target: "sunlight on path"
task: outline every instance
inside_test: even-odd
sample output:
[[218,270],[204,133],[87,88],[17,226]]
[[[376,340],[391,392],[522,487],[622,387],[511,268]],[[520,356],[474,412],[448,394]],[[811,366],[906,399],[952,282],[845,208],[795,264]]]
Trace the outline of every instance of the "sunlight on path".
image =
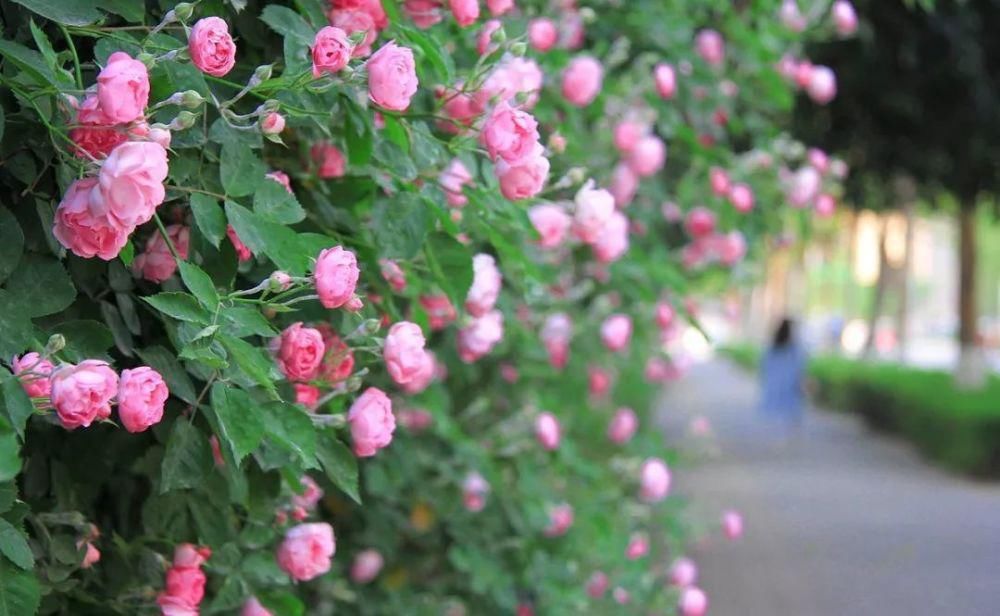
[[[721,360],[697,366],[687,379],[673,387],[665,399],[660,419],[670,440],[700,460],[691,468],[678,469],[678,491],[693,499],[692,514],[713,522],[724,508],[734,507],[744,513],[747,531],[741,543],[726,543],[715,534],[692,550],[701,567],[701,586],[709,592],[712,616],[936,616],[992,616],[1000,613],[1000,485],[977,483],[946,474],[925,464],[905,446],[872,433],[849,417],[827,412],[810,411],[800,440],[786,447],[768,436],[755,418],[756,380]],[[713,447],[696,447],[682,436],[689,417],[703,415],[710,420],[715,435]]]

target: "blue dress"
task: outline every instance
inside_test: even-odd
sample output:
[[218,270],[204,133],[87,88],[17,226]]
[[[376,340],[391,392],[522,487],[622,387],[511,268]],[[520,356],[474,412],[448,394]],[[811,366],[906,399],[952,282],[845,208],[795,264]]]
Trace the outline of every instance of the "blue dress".
[[780,348],[772,348],[767,351],[761,363],[761,396],[759,410],[765,417],[785,423],[797,423],[801,421],[803,410],[803,383],[806,360],[806,354],[798,345],[790,344]]

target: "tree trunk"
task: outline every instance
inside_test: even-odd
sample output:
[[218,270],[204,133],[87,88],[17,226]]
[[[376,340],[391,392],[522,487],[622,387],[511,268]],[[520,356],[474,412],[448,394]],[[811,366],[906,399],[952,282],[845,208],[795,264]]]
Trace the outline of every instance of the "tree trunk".
[[976,208],[974,202],[962,203],[959,214],[959,293],[958,302],[959,324],[958,340],[960,348],[958,363],[955,374],[956,383],[961,387],[967,389],[975,389],[984,386],[986,378],[986,368],[979,344],[978,335],[976,297]]
[[903,207],[903,213],[906,221],[905,240],[905,253],[898,273],[898,286],[897,335],[898,358],[901,363],[905,363],[908,339],[908,316],[910,283],[914,230],[914,212],[912,203],[906,203]]
[[882,217],[880,222],[879,241],[879,270],[868,320],[868,329],[867,336],[861,356],[867,359],[871,358],[875,351],[876,333],[878,321],[883,309],[887,285],[890,275],[886,244],[888,222],[886,217]]

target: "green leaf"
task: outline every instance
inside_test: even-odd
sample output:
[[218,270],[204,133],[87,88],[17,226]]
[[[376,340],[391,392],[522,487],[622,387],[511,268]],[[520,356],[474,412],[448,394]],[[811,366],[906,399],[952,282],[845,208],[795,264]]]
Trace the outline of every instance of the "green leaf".
[[44,57],[36,51],[14,42],[0,38],[0,54],[17,66],[40,85],[50,85],[57,88],[64,87],[73,87],[72,81],[60,73],[53,73],[45,63]]
[[199,194],[193,194],[190,199],[190,203],[196,225],[203,235],[216,249],[226,233],[226,220],[223,211],[220,207],[217,200],[207,195]]
[[33,327],[29,318],[15,296],[0,288],[0,357],[9,357],[13,355],[22,353],[32,340]]
[[9,563],[4,559],[0,559],[0,616],[31,616],[37,612],[40,601],[40,587],[37,579],[32,572],[19,569]]
[[17,497],[17,487],[15,482],[11,481],[0,482],[0,513],[5,513],[10,510],[10,509]]
[[212,280],[203,270],[196,265],[187,261],[181,261],[179,264],[179,271],[182,279],[187,287],[192,293],[208,310],[213,311],[216,309],[220,301],[218,293]]
[[63,351],[71,360],[76,362],[104,355],[108,349],[114,345],[114,338],[108,327],[98,321],[88,320],[73,320],[59,323],[50,330],[50,334],[62,334],[66,340],[66,346]]
[[279,402],[268,404],[264,410],[263,417],[266,429],[266,436],[267,440],[282,449],[298,456],[305,465],[312,468],[316,467],[316,431],[312,422],[304,411],[295,405]]
[[424,252],[427,258],[428,264],[438,283],[456,306],[462,305],[473,281],[472,258],[469,249],[453,238],[443,233],[435,233],[430,236],[424,247]]
[[6,418],[0,415],[0,482],[4,482],[13,480],[21,470],[20,447],[17,436]]
[[239,464],[245,456],[253,451],[260,445],[265,433],[265,428],[262,409],[258,407],[246,392],[221,383],[217,383],[212,386],[211,403],[217,423],[217,433],[220,443],[228,449],[236,463]]
[[166,447],[161,469],[160,494],[176,489],[196,487],[202,483],[206,474],[211,471],[214,463],[208,441],[201,432],[184,418],[180,417],[176,419]]
[[257,597],[262,605],[274,614],[279,614],[282,616],[304,616],[305,612],[305,606],[300,599],[293,594],[285,591],[268,590],[264,592],[258,592]]
[[301,241],[302,237],[287,227],[267,220],[232,201],[226,201],[225,207],[228,220],[242,241],[257,255],[263,254],[267,256],[281,269],[295,276],[304,275],[311,265],[311,260],[317,255],[306,250]]
[[131,241],[127,241],[118,256],[126,267],[130,267],[134,259],[134,246]]
[[294,10],[286,7],[275,5],[268,5],[263,10],[260,18],[274,31],[283,36],[295,38],[308,45],[312,43],[315,37],[316,30],[311,26]]
[[179,320],[206,325],[210,322],[211,316],[199,303],[195,297],[184,293],[170,292],[166,292],[151,296],[141,297],[144,301],[162,313]]
[[336,437],[335,433],[329,430],[325,430],[318,435],[316,455],[325,473],[332,483],[357,503],[362,503],[359,491],[357,458],[345,444]]
[[451,57],[442,52],[442,46],[428,35],[416,29],[394,22],[393,27],[402,42],[409,43],[411,47],[415,47],[418,54],[428,61],[438,76],[437,83],[453,83],[455,67]]
[[255,382],[272,392],[276,392],[275,383],[275,377],[272,373],[274,366],[273,360],[268,356],[264,350],[243,340],[225,335],[219,335],[219,340],[228,352],[230,357],[243,372]]
[[34,19],[29,19],[29,27],[36,46],[45,59],[48,66],[54,71],[58,68],[58,61],[57,56],[47,36],[35,23]]
[[197,398],[196,392],[190,377],[171,352],[161,346],[152,346],[137,351],[143,362],[161,374],[166,382],[172,395],[190,404],[194,404]]
[[275,335],[275,329],[256,307],[237,306],[222,308],[221,315],[226,322],[223,332],[238,339],[252,335],[267,337]]
[[275,223],[292,224],[299,222],[305,218],[305,212],[293,194],[289,192],[279,183],[273,180],[263,182],[254,195],[253,208],[254,212],[263,218]]
[[22,569],[29,570],[34,566],[34,558],[24,533],[4,519],[0,516],[0,552],[4,555],[13,563]]
[[248,147],[229,142],[222,144],[220,159],[220,176],[223,187],[227,196],[236,197],[253,194],[265,179],[266,167],[253,150]]
[[65,25],[82,26],[94,23],[103,17],[102,13],[98,10],[99,2],[95,0],[11,0],[38,14],[51,20]]
[[345,112],[345,131],[348,160],[351,166],[359,166],[368,164],[373,154],[374,141],[373,128],[368,110],[362,108],[354,101],[345,95],[341,99]]
[[375,147],[374,157],[378,162],[385,166],[387,171],[398,179],[408,182],[413,181],[417,176],[418,172],[413,161],[407,153],[398,145],[392,141],[384,140],[379,140]]
[[401,193],[394,200],[382,199],[377,202],[373,212],[373,229],[380,256],[392,259],[412,259],[420,250],[428,231],[430,216],[425,205],[419,197],[411,193]]
[[76,290],[69,276],[59,261],[54,258],[37,255],[25,255],[7,281],[6,289],[10,295],[16,299],[19,311],[30,317],[35,317],[47,315],[62,311],[72,303],[76,296]]
[[23,438],[25,427],[29,418],[34,414],[34,407],[30,398],[21,385],[20,380],[4,370],[0,369],[0,378],[4,379],[0,389],[3,393],[4,405],[6,409],[6,415],[12,427],[19,437]]
[[104,10],[114,13],[126,19],[126,21],[140,23],[144,22],[145,8],[144,3],[133,0],[96,0],[97,5]]

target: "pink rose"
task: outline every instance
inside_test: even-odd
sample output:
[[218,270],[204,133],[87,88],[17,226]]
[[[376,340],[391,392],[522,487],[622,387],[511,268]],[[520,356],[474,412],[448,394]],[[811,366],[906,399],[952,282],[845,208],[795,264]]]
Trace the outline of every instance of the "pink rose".
[[628,560],[636,560],[643,557],[648,554],[649,548],[648,538],[644,535],[640,533],[635,533],[631,538],[626,548],[625,555]]
[[625,605],[629,603],[631,599],[630,594],[626,589],[620,586],[618,586],[613,589],[612,594],[614,601],[620,605]]
[[110,224],[130,233],[138,225],[149,221],[165,196],[164,181],[168,173],[167,156],[166,150],[159,144],[147,141],[125,142],[115,148],[102,165],[98,177],[98,186],[89,193],[91,213],[95,216],[103,216]]
[[672,325],[675,317],[675,311],[670,303],[664,301],[657,304],[655,310],[655,320],[659,328],[666,329]]
[[222,18],[212,16],[201,19],[192,27],[189,35],[188,48],[193,64],[204,73],[217,77],[222,77],[231,71],[235,64],[236,45],[229,33],[228,25]]
[[410,382],[424,370],[426,362],[425,340],[419,326],[414,323],[406,321],[402,321],[393,325],[389,330],[384,342],[383,355],[387,370],[390,376],[397,384],[404,385]]
[[313,145],[310,150],[312,160],[317,165],[319,177],[323,179],[330,179],[342,177],[346,172],[346,160],[343,153],[335,146],[326,142],[321,142]]
[[465,307],[472,316],[480,317],[492,310],[497,300],[502,282],[502,276],[492,256],[485,254],[478,254],[473,257],[473,266],[474,278],[466,298]]
[[566,237],[572,224],[572,220],[562,207],[556,204],[547,203],[534,206],[528,212],[529,218],[534,228],[540,237],[538,244],[542,249],[553,249],[562,244]]
[[544,148],[539,144],[535,144],[534,151],[528,156],[515,163],[510,163],[501,158],[496,164],[496,173],[499,179],[501,192],[507,200],[516,201],[532,197],[540,193],[547,179],[550,167],[549,160],[543,156]]
[[456,21],[460,27],[465,27],[473,23],[478,19],[480,10],[478,0],[448,0],[449,7]]
[[350,572],[351,579],[356,583],[361,584],[365,584],[369,583],[377,577],[381,570],[384,564],[383,556],[376,550],[372,549],[368,549],[357,554],[352,564]]
[[728,510],[723,513],[721,525],[725,536],[732,541],[742,537],[744,530],[743,518],[739,512],[732,510]]
[[553,48],[558,40],[558,32],[555,23],[551,20],[547,18],[537,18],[530,21],[528,27],[528,35],[529,41],[532,47],[541,52],[546,52]]
[[277,551],[277,561],[279,566],[296,581],[308,581],[328,572],[331,567],[331,559],[335,552],[336,546],[333,529],[328,523],[312,523],[298,525],[288,530],[283,541]]
[[602,88],[603,68],[597,60],[588,56],[580,56],[573,59],[565,70],[562,77],[562,93],[564,97],[570,104],[580,107],[588,106],[596,97]]
[[[133,263],[133,269],[145,279],[156,283],[160,283],[168,279],[174,274],[178,267],[177,262],[160,232],[154,232],[148,239],[145,246],[144,252],[137,256]],[[187,259],[189,251],[190,239],[190,228],[177,224],[166,227],[166,231],[180,258]]]
[[250,597],[243,605],[240,616],[273,616],[272,612],[263,607],[262,605],[256,597]]
[[561,440],[561,430],[559,422],[551,413],[543,412],[536,418],[535,427],[535,433],[537,439],[544,449],[551,451],[558,448]]
[[30,398],[42,398],[49,397],[51,392],[51,382],[50,377],[54,367],[51,361],[41,357],[37,352],[29,352],[20,357],[14,356],[11,362],[11,369],[14,375],[18,377],[22,387]]
[[63,426],[70,431],[79,427],[87,427],[95,420],[107,419],[111,413],[111,401],[117,393],[118,383],[118,375],[104,362],[96,360],[86,360],[77,365],[63,365],[52,372],[50,399]]
[[436,295],[424,295],[420,296],[419,301],[421,306],[428,315],[429,325],[433,331],[438,331],[446,327],[456,319],[456,312],[454,307],[448,297],[442,294]]
[[685,221],[685,227],[689,235],[694,238],[701,238],[706,237],[714,231],[716,222],[714,213],[703,207],[699,206],[692,209],[688,214]]
[[533,155],[540,139],[535,118],[531,114],[511,107],[506,101],[499,103],[483,124],[480,139],[494,161],[501,158],[510,163],[514,163]]
[[472,471],[465,478],[462,485],[463,497],[463,504],[468,511],[473,512],[481,511],[485,505],[485,499],[490,490],[490,485],[479,473]]
[[628,120],[624,120],[615,125],[613,135],[614,145],[622,154],[626,154],[634,149],[635,147],[648,131],[647,127],[637,122]]
[[592,243],[596,242],[604,228],[610,221],[615,211],[615,201],[611,193],[603,189],[595,189],[592,182],[588,182],[577,193],[575,197],[576,210],[574,216],[574,233],[582,241],[586,243]]
[[818,104],[825,105],[834,99],[837,93],[837,85],[836,76],[831,68],[824,66],[815,66],[812,70],[808,84],[806,87],[809,97]]
[[830,167],[830,160],[828,155],[822,150],[818,148],[810,148],[807,152],[807,157],[809,164],[815,168],[820,174],[826,174]]
[[426,29],[441,21],[442,18],[440,9],[442,4],[442,0],[405,0],[403,9],[406,14],[414,23],[419,28]]
[[746,253],[747,249],[746,241],[742,233],[738,230],[734,230],[718,237],[715,243],[715,249],[718,259],[725,265],[732,266],[742,260]]
[[663,99],[668,100],[672,99],[676,94],[676,76],[673,68],[670,64],[660,63],[654,67],[654,79],[656,90]]
[[345,10],[334,12],[331,16],[331,25],[344,31],[349,36],[358,33],[362,33],[362,40],[353,47],[352,56],[356,58],[369,56],[372,50],[371,48],[378,35],[378,28],[370,13],[360,10]]
[[501,29],[502,25],[500,21],[495,19],[491,19],[484,23],[477,35],[477,51],[480,56],[485,55],[492,52],[496,49],[496,45],[491,41],[495,32]]
[[648,177],[659,171],[663,166],[667,156],[666,147],[661,139],[653,135],[648,135],[640,139],[629,153],[628,163],[636,174],[641,177]]
[[405,409],[397,412],[397,419],[399,424],[411,432],[420,432],[430,427],[433,422],[433,415],[428,411],[424,409]]
[[150,88],[147,68],[142,62],[133,59],[127,53],[119,51],[109,56],[107,65],[101,70],[97,78],[97,95],[101,109],[111,123],[128,123],[142,117],[148,102]]
[[634,411],[629,408],[621,408],[616,411],[608,427],[608,438],[615,444],[621,445],[631,440],[635,433],[638,427],[638,419]]
[[[95,564],[100,561],[101,555],[100,551],[90,542],[86,542],[85,554],[80,566],[83,569],[87,569],[91,567]],[[78,544],[78,549],[81,545],[83,544]]]
[[274,171],[267,174],[265,177],[281,184],[289,194],[293,194],[293,191],[291,187],[289,175],[282,171]]
[[293,387],[295,394],[295,399],[296,403],[304,406],[309,409],[314,408],[319,400],[321,392],[318,387],[302,383],[294,383]]
[[596,571],[591,575],[586,584],[586,593],[592,598],[597,599],[602,597],[606,592],[609,586],[609,580],[607,575],[601,571]]
[[468,202],[468,198],[463,194],[463,186],[469,184],[473,184],[473,178],[465,166],[460,159],[457,158],[452,160],[448,167],[439,175],[439,182],[444,190],[448,204],[452,207],[462,207]]
[[503,314],[496,309],[480,317],[475,319],[458,332],[458,351],[460,359],[467,364],[473,362],[489,353],[492,349],[503,337]]
[[312,70],[313,76],[318,78],[324,73],[337,73],[347,66],[352,55],[352,46],[347,33],[343,29],[333,26],[328,26],[319,30],[315,36],[311,50],[312,60]]
[[858,20],[856,12],[853,5],[847,0],[837,0],[833,5],[831,9],[831,13],[837,32],[842,36],[848,36],[852,34],[857,30]]
[[515,4],[515,0],[486,0],[487,6],[493,16],[501,16],[514,8]]
[[808,24],[808,20],[801,14],[796,0],[783,0],[779,10],[779,18],[784,26],[793,32],[800,32],[804,30]]
[[407,280],[404,272],[395,261],[387,259],[379,259],[380,272],[383,278],[396,293],[400,293],[404,292],[407,286]]
[[631,320],[627,315],[621,314],[612,314],[605,319],[601,326],[600,332],[602,341],[607,348],[614,352],[621,352],[628,346],[632,332],[632,324]]
[[607,371],[597,367],[590,367],[588,370],[588,390],[591,396],[598,398],[602,397],[607,394],[611,384],[611,378]]
[[179,598],[162,594],[157,597],[157,603],[161,611],[161,616],[199,616],[200,612],[199,607],[191,605]]
[[629,249],[629,222],[626,216],[616,210],[612,215],[592,246],[595,257],[600,263],[610,263],[616,261]]
[[631,203],[635,196],[639,185],[639,178],[628,164],[622,163],[616,166],[613,172],[612,178],[609,190],[614,197],[615,203],[617,207],[625,207]]
[[114,121],[107,117],[100,107],[98,97],[94,95],[89,95],[78,109],[76,121],[78,125],[70,131],[69,136],[76,146],[75,154],[82,158],[92,157],[99,158],[107,155],[121,143],[127,140],[127,135],[116,126]]
[[725,44],[721,35],[716,30],[706,29],[698,33],[695,42],[696,51],[707,64],[714,66],[719,66],[724,62],[725,56]]
[[558,369],[564,368],[568,360],[570,338],[572,334],[572,322],[569,316],[564,313],[555,313],[548,316],[541,330],[540,334],[543,344],[549,356],[549,361],[552,366]]
[[552,133],[549,138],[548,143],[548,147],[553,153],[560,154],[565,151],[567,144],[567,139],[558,133]]
[[309,475],[303,475],[300,479],[303,489],[302,493],[297,493],[292,496],[292,502],[293,506],[308,510],[314,509],[325,494],[319,486]]
[[321,332],[326,351],[320,371],[320,377],[331,384],[336,384],[345,380],[351,375],[354,365],[354,359],[353,352],[343,340],[326,324],[321,324],[316,328]]
[[640,497],[644,502],[652,503],[661,501],[666,497],[670,487],[671,477],[668,467],[663,461],[657,458],[649,458],[643,464],[640,470]]
[[232,245],[237,255],[239,262],[244,262],[250,260],[253,256],[252,252],[239,237],[232,225],[227,225],[226,234]]
[[354,298],[355,290],[359,275],[356,257],[354,253],[339,246],[323,249],[317,258],[314,274],[314,280],[321,304],[330,309],[342,307]]
[[751,211],[754,206],[754,195],[752,189],[747,184],[737,183],[732,186],[729,195],[730,202],[737,211],[744,213]]
[[117,395],[119,417],[126,430],[132,433],[142,432],[161,421],[166,400],[169,395],[168,388],[161,375],[151,368],[143,366],[135,369],[126,369],[121,372]]
[[810,166],[805,166],[798,170],[791,179],[791,183],[788,194],[788,200],[793,207],[802,208],[810,204],[816,197],[821,189],[822,179],[819,172],[814,168]]
[[170,597],[184,605],[195,607],[199,605],[204,596],[204,589],[206,581],[206,575],[198,566],[184,567],[174,565],[166,572],[165,596]]
[[709,174],[711,187],[713,194],[720,197],[725,196],[731,191],[731,182],[728,173],[724,170],[718,167],[712,167]]
[[673,585],[682,588],[686,588],[696,583],[698,574],[697,566],[690,558],[682,557],[677,559],[672,563],[669,574],[670,582]]
[[708,600],[704,592],[700,589],[694,586],[690,586],[682,591],[678,607],[681,616],[703,616],[707,614]]
[[390,41],[371,56],[367,63],[369,75],[369,96],[375,104],[385,109],[404,112],[410,104],[410,100],[417,90],[419,81],[416,74],[412,51],[405,47],[401,47]]
[[553,507],[549,511],[549,524],[543,533],[548,537],[555,537],[564,535],[572,525],[574,520],[574,511],[571,505],[567,503],[562,503]]
[[348,421],[350,425],[355,455],[359,457],[373,457],[377,451],[387,446],[391,443],[395,425],[391,402],[387,395],[377,388],[370,387],[354,401],[348,412]]
[[818,195],[815,201],[814,208],[818,216],[825,218],[832,216],[835,212],[837,203],[835,198],[831,195],[824,193]]
[[321,333],[316,329],[303,326],[302,322],[297,322],[287,327],[278,337],[271,339],[271,349],[280,370],[290,381],[308,381],[316,378],[326,350]]
[[277,135],[281,133],[285,126],[285,119],[280,113],[272,112],[264,116],[260,122],[260,128],[262,133],[266,135]]

